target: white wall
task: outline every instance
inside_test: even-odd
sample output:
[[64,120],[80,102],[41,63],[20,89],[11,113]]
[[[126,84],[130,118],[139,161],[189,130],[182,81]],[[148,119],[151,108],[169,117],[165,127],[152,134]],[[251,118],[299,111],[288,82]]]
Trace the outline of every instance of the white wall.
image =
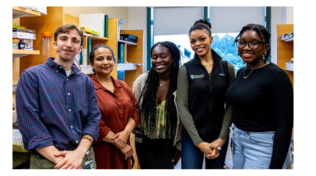
[[294,24],[294,8],[292,5],[291,7],[287,7],[287,13],[286,11],[287,15],[287,24]]
[[147,27],[147,11],[145,6],[143,7],[128,7],[128,20],[127,18],[128,24],[128,29],[131,30],[143,30],[143,72],[146,72],[147,68]]
[[121,19],[125,19],[126,21],[123,25],[122,23],[121,29],[127,29],[128,27],[128,7],[105,7],[81,6],[64,6],[64,13],[72,16],[79,17],[79,14],[85,14],[98,13],[102,13],[109,16],[107,17],[110,18],[114,18]]

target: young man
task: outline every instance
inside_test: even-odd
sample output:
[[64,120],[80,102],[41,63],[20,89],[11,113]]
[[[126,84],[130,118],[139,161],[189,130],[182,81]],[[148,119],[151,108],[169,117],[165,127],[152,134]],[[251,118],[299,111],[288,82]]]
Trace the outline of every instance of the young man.
[[83,32],[79,28],[72,24],[67,24],[57,28],[54,34],[54,48],[56,51],[56,58],[48,58],[45,64],[40,65],[28,68],[21,74],[17,87],[16,96],[17,112],[19,129],[22,135],[25,149],[31,152],[30,165],[30,169],[75,169],[95,167],[94,154],[91,146],[93,142],[98,139],[99,123],[101,116],[98,105],[93,82],[88,76],[81,72],[74,64],[75,56],[81,52],[83,41]]

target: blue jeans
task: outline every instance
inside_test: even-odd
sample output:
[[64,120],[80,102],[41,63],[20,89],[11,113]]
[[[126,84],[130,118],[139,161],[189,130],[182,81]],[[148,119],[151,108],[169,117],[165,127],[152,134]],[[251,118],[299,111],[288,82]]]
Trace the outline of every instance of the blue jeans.
[[[183,136],[182,140],[181,157],[181,163],[182,169],[202,169],[203,161],[204,157],[205,159],[205,169],[223,169],[224,164],[227,150],[228,142],[227,140],[222,147],[222,151],[221,149],[220,154],[216,159],[207,159],[204,155],[204,154],[199,148],[195,146],[192,140],[188,137]],[[210,143],[217,139],[218,138],[213,138],[209,140],[204,141]]]
[[[268,169],[270,164],[272,155],[273,147],[273,142],[275,131],[259,132],[246,132],[240,129],[235,126],[233,129],[232,147],[233,163],[234,169]],[[290,161],[290,146],[288,152],[288,153],[284,163],[282,169],[286,169]]]

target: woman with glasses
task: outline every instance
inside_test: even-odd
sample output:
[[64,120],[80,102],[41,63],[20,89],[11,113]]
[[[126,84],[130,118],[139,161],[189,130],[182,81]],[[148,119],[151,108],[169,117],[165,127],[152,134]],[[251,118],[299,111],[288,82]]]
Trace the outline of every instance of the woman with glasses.
[[203,161],[206,156],[205,169],[223,169],[228,144],[227,139],[232,117],[232,107],[228,104],[225,105],[225,92],[235,79],[235,73],[233,65],[222,59],[215,51],[211,49],[211,43],[214,41],[211,33],[211,24],[205,20],[197,20],[189,31],[189,35],[191,47],[195,53],[195,57],[180,68],[178,76],[177,103],[181,120],[184,127],[182,131],[182,141],[181,164],[183,169],[202,169]]
[[255,24],[249,24],[243,27],[236,39],[236,44],[238,48],[238,54],[246,64],[246,67],[240,69],[237,73],[236,79],[233,84],[229,87],[226,93],[226,100],[233,108],[233,133],[232,144],[233,164],[235,169],[277,169],[286,168],[290,162],[290,143],[293,124],[293,90],[291,82],[286,72],[273,63],[267,61],[270,53],[270,34],[268,30],[261,25]]

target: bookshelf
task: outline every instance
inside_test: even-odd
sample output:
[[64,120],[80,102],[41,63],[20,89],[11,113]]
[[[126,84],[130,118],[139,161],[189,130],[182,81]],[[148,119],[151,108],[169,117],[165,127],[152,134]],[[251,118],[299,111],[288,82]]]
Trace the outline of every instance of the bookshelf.
[[14,49],[12,50],[13,56],[13,58],[21,57],[29,55],[39,55],[40,53],[40,51],[38,50],[24,50],[18,49]]
[[26,17],[30,17],[41,16],[41,13],[40,12],[25,8],[17,6],[13,6],[12,8],[13,14],[13,19],[15,18]]
[[126,34],[130,34],[138,37],[137,43],[130,42],[122,40],[119,40],[118,43],[123,43],[124,45],[124,64],[117,64],[119,65],[118,70],[125,70],[125,77],[124,82],[126,82],[131,89],[133,89],[133,85],[137,77],[143,73],[143,30],[124,30]]
[[[12,52],[13,61],[12,62],[12,82],[13,86],[18,84],[19,77],[21,73],[20,70],[20,61],[21,61],[20,57],[24,57],[30,55],[38,55],[40,54],[40,50],[29,50],[13,49]],[[20,19],[22,19],[26,17],[36,17],[41,16],[41,13],[40,12],[25,8],[24,8],[17,6],[13,6],[12,9],[12,24],[20,25]],[[13,109],[15,109],[15,91],[13,91],[12,96],[12,105]],[[32,29],[34,28],[30,27],[26,29]],[[38,48],[34,46],[32,46],[35,48]]]
[[294,79],[293,75],[294,73],[294,69],[286,69],[286,65],[294,56],[294,40],[286,42],[285,42],[280,39],[283,34],[287,34],[292,32],[294,29],[293,24],[279,24],[281,25],[277,25],[277,65],[285,71],[288,75],[289,76],[293,86],[294,88]]
[[[143,30],[125,30],[126,34],[130,34],[134,35],[138,37],[137,43],[130,42],[118,39],[118,19],[114,19],[108,18],[108,38],[102,37],[98,37],[86,34],[84,36],[83,50],[88,48],[88,38],[92,39],[91,40],[91,49],[98,44],[106,44],[113,50],[115,58],[118,58],[118,43],[123,43],[125,50],[124,49],[125,62],[126,60],[130,63],[119,64],[119,70],[126,70],[125,75],[125,81],[129,86],[132,89],[133,84],[136,79],[143,71]],[[20,25],[30,28],[36,31],[36,39],[33,44],[35,48],[42,49],[41,32],[49,32],[53,34],[58,27],[64,24],[72,23],[79,26],[79,18],[64,13],[64,7],[47,7],[47,15],[40,16],[34,17],[25,17],[20,19]],[[41,57],[41,54],[32,55],[24,56],[20,63],[20,74],[26,69],[39,64],[43,64],[47,61]],[[90,76],[93,74],[91,67],[89,66],[87,61],[87,65],[81,66],[83,72]],[[112,77],[117,79],[118,63],[116,63],[113,71],[111,74]],[[55,57],[56,52],[53,47],[50,48],[51,57]],[[54,41],[53,36],[50,40],[50,47],[53,46]]]

